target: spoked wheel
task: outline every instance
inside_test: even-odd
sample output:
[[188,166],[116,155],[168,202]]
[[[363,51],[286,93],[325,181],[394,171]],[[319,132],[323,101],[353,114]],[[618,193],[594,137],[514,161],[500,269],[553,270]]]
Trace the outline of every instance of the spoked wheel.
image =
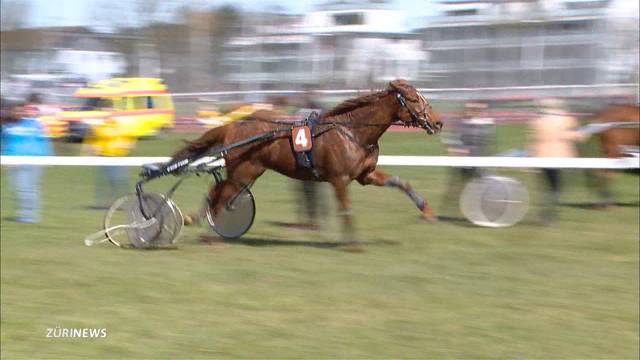
[[[131,246],[137,248],[144,248],[165,246],[174,244],[181,234],[184,223],[181,211],[173,201],[160,194],[154,193],[143,193],[141,202],[135,194],[127,195],[116,200],[107,213],[104,220],[104,231],[108,241],[117,246]],[[144,214],[140,207],[144,206]],[[149,215],[148,219],[143,214]]]
[[466,185],[460,197],[460,208],[465,217],[474,224],[487,227],[504,227],[511,226],[522,220],[528,210],[529,196],[528,192],[524,186],[516,180],[511,178],[498,176],[487,176],[473,180]]
[[223,238],[228,239],[238,238],[248,231],[251,227],[255,217],[255,203],[253,195],[247,187],[234,196],[218,213],[213,215],[210,207],[206,205],[206,214],[208,222],[213,231]]

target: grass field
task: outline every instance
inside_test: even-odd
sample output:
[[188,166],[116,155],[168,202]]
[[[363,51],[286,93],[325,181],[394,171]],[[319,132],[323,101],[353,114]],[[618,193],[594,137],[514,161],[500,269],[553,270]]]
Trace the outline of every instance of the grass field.
[[[198,240],[205,228],[187,228],[177,250],[151,251],[120,250],[106,245],[88,248],[82,244],[84,236],[99,229],[103,212],[85,208],[92,203],[94,169],[81,167],[47,168],[43,194],[44,222],[36,226],[18,224],[7,220],[13,213],[10,193],[2,172],[1,281],[1,343],[2,359],[184,358],[513,358],[638,359],[639,176],[619,175],[615,181],[616,197],[630,205],[604,211],[565,206],[556,225],[548,227],[537,225],[535,205],[521,224],[505,229],[480,228],[452,222],[424,223],[408,199],[395,190],[351,185],[358,236],[369,244],[367,253],[343,253],[328,246],[340,237],[333,215],[325,233],[317,234],[274,227],[270,221],[296,221],[298,209],[292,181],[273,173],[266,173],[254,187],[258,213],[253,228],[242,238],[226,247],[203,244]],[[439,197],[448,182],[448,169],[388,167],[390,171],[407,179],[439,209]],[[439,154],[443,151],[437,139],[420,134],[385,134],[382,145],[383,154]],[[192,210],[200,203],[206,180],[188,180],[174,197],[184,211]],[[565,201],[580,202],[594,200],[579,172],[567,172]],[[47,328],[107,328],[107,338],[46,338]],[[167,155],[178,145],[178,135],[168,139],[141,142],[134,155]],[[519,127],[500,128],[500,150],[521,145],[524,135]],[[535,173],[511,171],[507,173],[527,183],[535,203],[540,191]],[[73,154],[78,148],[59,145],[57,154]],[[167,189],[171,179],[162,180],[157,189]]]

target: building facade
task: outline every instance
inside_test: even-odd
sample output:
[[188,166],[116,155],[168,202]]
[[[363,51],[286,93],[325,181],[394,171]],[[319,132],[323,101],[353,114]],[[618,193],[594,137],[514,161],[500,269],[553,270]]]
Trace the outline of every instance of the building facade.
[[[531,86],[546,85],[588,85],[602,83],[613,80],[607,69],[613,59],[608,55],[607,44],[611,41],[608,29],[608,13],[612,2],[607,0],[509,1],[481,0],[471,1],[443,0],[439,2],[441,15],[431,19],[426,27],[417,30],[423,43],[423,50],[429,54],[430,61],[421,68],[420,77],[434,88]],[[629,67],[629,74],[637,73],[637,65],[635,71]],[[617,76],[622,82],[623,76]]]
[[271,89],[300,88],[309,85],[326,88],[363,88],[379,86],[392,79],[401,78],[417,80],[421,63],[427,59],[417,35],[408,31],[405,24],[405,11],[388,9],[383,6],[369,3],[360,7],[337,5],[327,5],[318,10],[297,16],[270,14],[245,14],[245,24],[242,35],[231,39],[225,49],[225,63],[228,68],[225,82],[249,89]]

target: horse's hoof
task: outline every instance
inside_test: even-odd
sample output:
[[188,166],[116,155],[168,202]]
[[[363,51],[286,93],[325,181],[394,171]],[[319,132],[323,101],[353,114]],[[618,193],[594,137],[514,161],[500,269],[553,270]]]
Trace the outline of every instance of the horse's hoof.
[[348,243],[342,244],[337,247],[339,251],[340,250],[345,252],[358,253],[366,252],[366,248],[362,243],[358,242],[350,242]]
[[438,222],[439,220],[439,218],[433,214],[427,214],[423,213],[421,216],[422,219],[429,222]]
[[422,219],[430,222],[434,222],[438,221],[438,217],[434,214],[433,210],[425,204],[425,205],[421,212],[421,217]]
[[200,220],[200,216],[199,216],[195,214],[187,214],[183,215],[183,221],[185,226],[198,225],[199,225]]

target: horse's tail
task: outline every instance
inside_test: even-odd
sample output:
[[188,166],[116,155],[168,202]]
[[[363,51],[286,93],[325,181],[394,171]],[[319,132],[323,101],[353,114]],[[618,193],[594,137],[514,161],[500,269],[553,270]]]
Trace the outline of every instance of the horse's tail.
[[172,158],[172,161],[198,157],[203,155],[210,149],[216,145],[224,143],[224,137],[226,133],[226,126],[222,126],[210,130],[206,132],[200,137],[194,140],[185,140],[187,145],[175,153]]

